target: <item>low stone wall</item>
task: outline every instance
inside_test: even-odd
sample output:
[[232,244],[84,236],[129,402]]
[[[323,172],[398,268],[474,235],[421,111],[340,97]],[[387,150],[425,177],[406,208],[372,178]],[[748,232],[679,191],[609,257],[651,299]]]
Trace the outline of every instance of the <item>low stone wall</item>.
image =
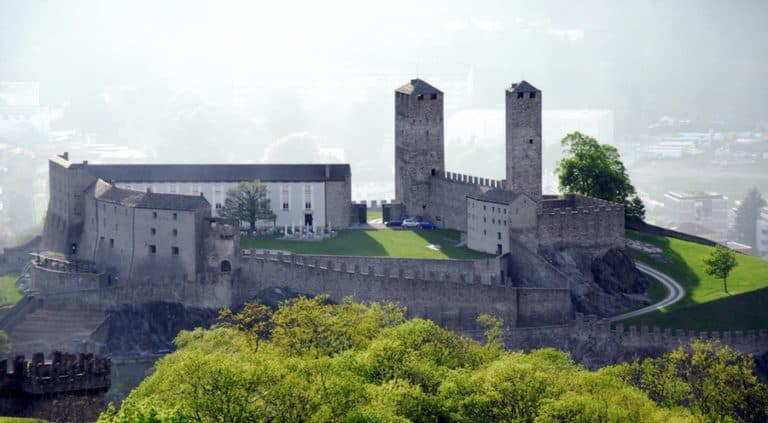
[[237,285],[236,302],[244,302],[258,295],[260,291],[273,287],[284,287],[306,295],[326,294],[336,302],[350,295],[359,301],[392,301],[406,307],[410,316],[428,318],[446,327],[457,329],[475,329],[477,314],[490,313],[498,316],[514,327],[524,324],[561,324],[573,318],[569,291],[565,289],[539,289],[517,288],[503,285],[500,280],[482,281],[452,277],[450,273],[436,274],[427,274],[414,268],[408,273],[403,267],[396,271],[384,268],[381,274],[373,267],[348,266],[350,259],[321,261],[301,256],[281,255],[255,255],[242,259],[243,282]]
[[627,217],[625,223],[626,229],[630,229],[655,235],[670,237],[686,241],[693,242],[710,246],[716,246],[718,243],[709,239],[665,228],[649,224],[639,218],[631,217]]
[[546,247],[574,246],[595,249],[605,249],[614,247],[624,248],[624,206],[601,200],[578,196],[570,197],[563,200],[549,200],[541,202],[537,215],[537,229],[539,244]]
[[26,243],[19,246],[9,248],[5,248],[0,256],[0,275],[11,273],[20,274],[31,258],[29,254],[38,251],[42,237],[38,236]]
[[[332,267],[336,269],[343,267],[347,270],[357,273],[372,273],[380,275],[401,274],[417,279],[467,281],[487,284],[500,282],[500,275],[502,270],[500,257],[495,257],[478,260],[419,259],[359,256],[297,255],[285,252],[282,257],[296,256],[290,260],[297,260],[303,263],[327,267],[330,261]],[[264,250],[251,252],[257,257],[266,254]]]
[[474,182],[476,178],[467,178],[449,179],[439,176],[432,176],[430,184],[430,218],[434,219],[438,227],[459,230],[463,232],[467,232],[467,196],[477,196],[487,191],[491,187],[478,183]]

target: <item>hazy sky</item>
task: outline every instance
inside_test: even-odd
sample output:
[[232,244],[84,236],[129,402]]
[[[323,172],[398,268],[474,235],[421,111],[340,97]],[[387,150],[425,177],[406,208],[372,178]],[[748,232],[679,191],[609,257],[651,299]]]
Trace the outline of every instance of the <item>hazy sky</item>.
[[246,1],[0,1],[0,81],[40,81],[43,104],[68,108],[57,128],[77,127],[99,135],[99,140],[148,149],[152,158],[163,161],[256,161],[279,156],[280,146],[302,135],[312,147],[302,150],[312,157],[339,157],[352,163],[357,183],[391,182],[394,88],[413,77],[425,78],[445,91],[447,115],[463,110],[501,107],[505,86],[524,78],[543,90],[545,108],[606,109],[614,111],[617,138],[630,137],[663,115],[706,122],[721,121],[749,129],[766,124],[768,59],[768,1],[502,1],[268,2]]

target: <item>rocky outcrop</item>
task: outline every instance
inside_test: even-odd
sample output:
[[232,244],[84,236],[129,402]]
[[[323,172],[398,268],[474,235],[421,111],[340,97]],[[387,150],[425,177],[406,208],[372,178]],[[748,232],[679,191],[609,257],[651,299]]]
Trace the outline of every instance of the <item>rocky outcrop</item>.
[[613,248],[596,257],[580,249],[563,248],[555,250],[544,250],[539,253],[566,276],[569,281],[574,308],[577,312],[605,317],[611,316],[650,304],[650,300],[644,295],[650,283],[636,268],[633,260],[624,249]]
[[157,302],[150,302],[131,306],[123,306],[109,311],[100,337],[111,354],[120,355],[147,354],[164,353],[173,349],[173,340],[181,330],[189,330],[199,327],[209,327],[215,320],[219,311],[214,309],[186,307],[179,303]]

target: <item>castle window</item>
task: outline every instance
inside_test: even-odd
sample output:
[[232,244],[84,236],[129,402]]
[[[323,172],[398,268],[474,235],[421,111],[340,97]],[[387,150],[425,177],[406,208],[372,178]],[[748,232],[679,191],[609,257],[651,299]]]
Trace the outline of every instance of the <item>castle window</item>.
[[172,232],[172,234],[175,238],[178,234],[178,230],[177,229],[173,229]]
[[117,214],[117,210],[116,206],[113,206],[113,210],[114,214]]
[[173,213],[172,218],[174,219],[172,220],[177,220],[178,215],[176,214],[178,213]]
[[493,224],[497,223],[495,222],[495,218],[492,218],[492,224]]
[[486,208],[486,205],[483,205],[483,209],[485,212]]
[[533,144],[533,139],[529,139],[529,144]]
[[149,254],[156,254],[157,249],[156,246],[157,245],[149,245],[148,248]]
[[282,209],[285,210],[289,210],[290,187],[286,184],[283,184],[281,188],[281,197]]
[[497,239],[500,240],[501,240],[501,232],[498,232],[497,235]]
[[110,248],[114,248],[114,239],[110,238],[109,241],[109,246]]
[[495,206],[492,206],[492,212],[495,212]]
[[222,204],[220,203],[216,203],[215,206],[216,209],[220,209],[222,208]]
[[434,176],[436,175],[436,169],[432,168],[431,171],[431,175]]
[[487,235],[487,232],[484,228],[483,232],[484,236]]
[[195,194],[200,194],[200,185],[198,184],[192,184],[192,193]]
[[150,231],[151,235],[156,235],[156,228],[150,228]]
[[177,191],[177,185],[175,184],[169,184],[169,193],[176,193]]
[[486,223],[487,222],[486,217],[483,217],[483,222]]
[[158,217],[158,213],[155,211],[153,211],[152,214],[154,219],[157,219]]
[[524,97],[524,93],[520,92],[517,93],[517,98],[519,99]]
[[507,226],[507,222],[505,219],[503,222],[504,226]]
[[305,184],[304,189],[305,209],[311,209],[312,207],[312,186],[309,184]]
[[421,94],[417,96],[417,100],[419,101],[423,101],[424,100],[424,96],[425,95]]
[[171,247],[172,256],[173,255],[178,256],[180,251],[179,248],[180,247]]
[[507,214],[507,210],[508,209],[504,208],[504,214]]
[[437,95],[438,94],[435,93],[431,94],[430,98],[431,100],[435,100],[437,99]]
[[531,92],[529,97],[532,99],[536,97],[536,93],[535,92]]

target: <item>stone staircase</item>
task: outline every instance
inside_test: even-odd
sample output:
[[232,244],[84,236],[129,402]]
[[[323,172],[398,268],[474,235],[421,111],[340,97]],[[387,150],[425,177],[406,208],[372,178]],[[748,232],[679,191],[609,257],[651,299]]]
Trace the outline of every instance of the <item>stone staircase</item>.
[[13,353],[28,352],[49,351],[60,349],[75,352],[86,351],[90,336],[106,318],[104,312],[75,310],[54,310],[39,308],[24,315],[22,320],[7,330],[8,336],[12,345]]

